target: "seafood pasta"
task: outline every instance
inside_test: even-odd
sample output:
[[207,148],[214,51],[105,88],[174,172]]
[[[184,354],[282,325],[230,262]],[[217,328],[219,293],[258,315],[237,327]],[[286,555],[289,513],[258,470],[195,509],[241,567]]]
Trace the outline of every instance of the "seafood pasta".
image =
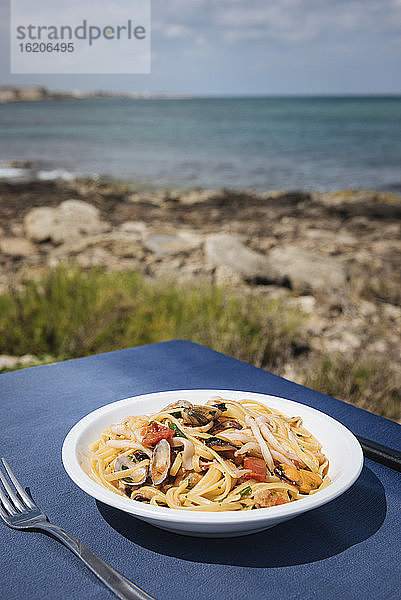
[[152,505],[192,511],[206,511],[247,510],[274,506],[298,500],[327,486],[331,482],[327,476],[328,461],[322,452],[320,443],[303,427],[301,417],[288,417],[253,400],[235,401],[214,397],[204,405],[194,405],[186,400],[176,402],[149,416],[127,416],[121,423],[110,425],[90,448],[90,474],[93,479],[115,493]]

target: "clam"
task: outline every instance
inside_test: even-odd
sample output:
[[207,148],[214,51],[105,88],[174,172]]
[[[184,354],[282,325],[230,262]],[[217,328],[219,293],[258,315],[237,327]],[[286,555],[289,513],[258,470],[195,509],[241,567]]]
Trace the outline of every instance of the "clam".
[[236,421],[231,419],[227,419],[220,421],[220,420],[216,422],[212,430],[210,430],[211,433],[215,433],[223,431],[227,429],[242,429],[242,425]]
[[137,493],[133,495],[132,494],[131,499],[135,500],[139,502],[149,503],[150,502],[149,498],[145,495],[141,493]]
[[194,405],[184,399],[169,405],[165,409],[173,414],[180,413],[183,419],[184,423],[188,424],[194,427],[204,426],[218,418],[221,415],[222,411],[218,406]]
[[220,402],[216,401],[213,405],[213,406],[223,412],[227,410],[227,406],[226,406],[225,402]]
[[[134,468],[136,463],[148,458],[148,456],[141,452],[139,452],[134,455],[127,455],[117,458],[114,465],[114,472],[116,472]],[[128,476],[121,479],[121,482],[127,486],[131,486],[140,485],[146,481],[148,474],[148,466],[143,466],[145,467],[140,467]]]
[[213,436],[205,440],[205,442],[206,446],[216,451],[236,451],[237,447],[229,442],[218,437]]
[[192,408],[183,410],[182,414],[184,421],[195,427],[205,425],[214,420],[218,418],[221,414],[221,410],[216,407],[208,406],[194,405]]
[[151,461],[150,468],[150,473],[152,481],[154,485],[158,485],[163,482],[166,478],[170,467],[171,461],[171,450],[170,445],[166,439],[161,439],[157,444],[154,449]]
[[169,412],[174,415],[177,414],[177,416],[181,415],[183,409],[185,410],[192,409],[193,405],[189,402],[185,400],[181,400],[174,403],[170,404],[162,410]]

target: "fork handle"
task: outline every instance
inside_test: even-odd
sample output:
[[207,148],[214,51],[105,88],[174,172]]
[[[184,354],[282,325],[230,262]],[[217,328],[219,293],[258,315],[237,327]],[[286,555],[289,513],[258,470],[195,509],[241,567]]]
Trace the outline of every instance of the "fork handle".
[[44,524],[40,523],[36,528],[46,533],[61,543],[65,546],[86,564],[86,565],[115,595],[122,600],[156,600],[135,585],[104,561],[76,538],[56,525],[49,523]]

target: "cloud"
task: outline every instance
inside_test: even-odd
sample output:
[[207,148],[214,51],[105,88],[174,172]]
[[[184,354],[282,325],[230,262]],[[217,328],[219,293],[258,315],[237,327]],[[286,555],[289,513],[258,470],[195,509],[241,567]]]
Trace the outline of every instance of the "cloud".
[[186,0],[171,0],[167,3],[163,3],[159,0],[153,0],[153,13],[158,20],[166,24],[172,19],[176,29],[179,25],[185,34],[180,37],[190,37],[188,32],[199,33],[202,29],[208,32],[210,37],[218,38],[229,44],[251,40],[258,40],[262,37],[294,44],[317,40],[328,36],[334,38],[368,33],[375,35],[385,32],[395,35],[399,31],[401,20],[401,0],[336,0],[329,3],[318,0],[250,0],[194,0],[190,3]]
[[152,24],[152,33],[170,40],[177,39],[184,39],[190,37],[192,34],[192,29],[188,26],[177,23],[170,23],[166,25],[159,21],[154,21]]

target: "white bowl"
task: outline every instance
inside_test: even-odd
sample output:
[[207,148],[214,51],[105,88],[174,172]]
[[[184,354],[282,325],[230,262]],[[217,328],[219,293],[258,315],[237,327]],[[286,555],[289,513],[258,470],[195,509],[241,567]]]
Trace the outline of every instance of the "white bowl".
[[[97,409],[80,420],[67,435],[62,448],[62,460],[67,473],[80,488],[101,502],[121,510],[162,529],[186,535],[210,537],[230,537],[259,532],[318,507],[341,495],[355,482],[363,467],[363,454],[358,441],[350,431],[337,421],[321,412],[302,404],[278,397],[242,391],[207,389],[196,389],[153,393],[124,399]],[[312,495],[297,501],[282,505],[249,511],[205,512],[194,512],[147,505],[113,493],[91,479],[87,473],[87,462],[88,448],[105,428],[129,415],[150,414],[175,401],[185,399],[200,405],[215,395],[234,400],[247,399],[256,400],[289,416],[301,416],[305,427],[319,440],[330,463],[329,476],[332,482],[328,487]]]

